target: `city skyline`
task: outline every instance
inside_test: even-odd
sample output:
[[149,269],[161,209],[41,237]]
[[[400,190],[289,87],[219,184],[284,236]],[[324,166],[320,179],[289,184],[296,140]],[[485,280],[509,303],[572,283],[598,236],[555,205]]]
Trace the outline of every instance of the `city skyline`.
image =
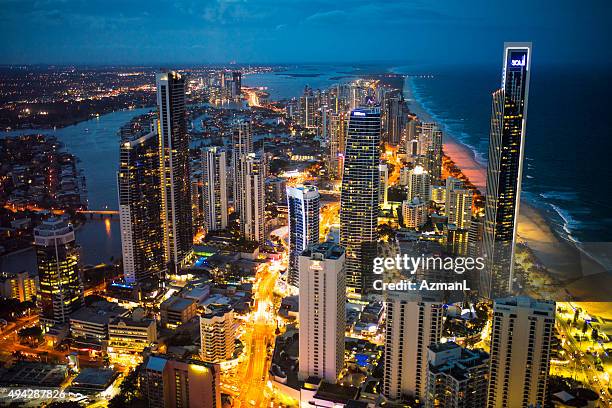
[[[584,23],[566,2],[546,15],[546,6],[525,3],[484,5],[467,11],[449,1],[434,7],[416,1],[288,4],[221,0],[204,4],[182,0],[163,5],[130,3],[111,13],[86,2],[44,0],[28,5],[4,0],[8,14],[30,7],[60,26],[47,40],[73,32],[72,49],[61,52],[39,43],[40,54],[88,56],[90,50],[113,40],[114,57],[140,58],[153,48],[133,49],[136,43],[153,45],[160,60],[170,50],[172,63],[161,71],[151,67],[0,66],[0,257],[0,367],[0,404],[27,399],[22,389],[31,390],[40,406],[59,400],[51,391],[55,389],[77,405],[115,408],[356,406],[372,408],[386,406],[477,408],[595,404],[611,407],[612,319],[610,301],[609,245],[592,246],[572,236],[575,220],[563,212],[573,202],[583,210],[600,206],[602,184],[577,183],[562,175],[565,167],[602,161],[603,146],[586,143],[593,132],[606,141],[591,113],[589,132],[567,147],[560,129],[584,124],[581,120],[563,121],[560,114],[572,91],[546,67],[564,59],[566,72],[576,76],[577,60],[600,52],[603,14],[592,19],[589,32],[570,35]],[[355,65],[181,65],[181,55],[197,60],[241,52],[237,62],[258,51],[262,58],[314,56],[313,44],[321,57],[362,59],[408,55],[418,63],[407,66]],[[224,36],[198,48],[199,37],[176,35],[195,32],[194,21],[206,21],[202,32],[222,31]],[[567,40],[567,49],[551,45],[549,28],[572,18],[576,24],[554,40]],[[83,38],[99,29],[94,19],[82,18],[94,9],[108,36],[86,40],[89,51],[78,50]],[[450,65],[458,61],[471,66],[434,73],[422,67]],[[555,85],[544,88],[530,87],[530,78],[544,78]],[[499,82],[501,53],[501,88],[491,93],[489,77]],[[580,40],[595,36],[599,42],[580,48]],[[604,51],[588,67],[608,63]],[[585,145],[592,154],[570,161]],[[582,190],[590,191],[592,201],[579,201]],[[137,22],[155,21],[142,33]],[[515,28],[509,15],[522,15]],[[379,34],[363,37],[364,27]],[[16,44],[36,37],[34,30]],[[585,77],[578,81],[600,90]],[[262,53],[265,41],[275,46]]]

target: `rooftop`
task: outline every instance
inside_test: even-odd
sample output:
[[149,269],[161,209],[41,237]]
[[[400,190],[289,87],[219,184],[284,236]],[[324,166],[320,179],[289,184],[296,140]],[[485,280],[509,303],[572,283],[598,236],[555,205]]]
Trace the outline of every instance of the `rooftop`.
[[315,254],[319,254],[323,255],[324,259],[336,260],[344,255],[344,249],[337,244],[333,242],[328,241],[328,242],[319,243],[311,246],[302,253],[302,256],[311,257]]

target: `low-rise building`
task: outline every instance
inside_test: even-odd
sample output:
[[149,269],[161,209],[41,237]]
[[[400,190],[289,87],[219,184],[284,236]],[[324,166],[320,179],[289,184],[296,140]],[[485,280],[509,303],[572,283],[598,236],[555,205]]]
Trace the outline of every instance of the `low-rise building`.
[[163,302],[160,307],[161,321],[163,327],[170,328],[175,328],[190,320],[196,316],[196,302],[192,299],[187,299],[176,296],[173,296]]
[[145,318],[142,309],[136,308],[131,314],[118,317],[109,323],[108,330],[109,334],[108,351],[110,353],[124,354],[141,353],[145,348],[150,346],[158,341],[156,321],[152,319]]

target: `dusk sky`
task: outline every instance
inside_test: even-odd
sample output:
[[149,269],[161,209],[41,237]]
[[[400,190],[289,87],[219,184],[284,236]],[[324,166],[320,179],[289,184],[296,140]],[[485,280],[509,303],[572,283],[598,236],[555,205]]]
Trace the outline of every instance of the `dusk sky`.
[[612,58],[610,48],[612,7],[608,1],[549,1],[527,0],[498,1],[482,0],[473,1],[355,0],[350,1],[242,0],[36,0],[0,0],[1,64],[22,63],[161,64],[198,64],[235,62],[242,63],[336,62],[420,62],[428,64],[465,64],[499,60],[503,41],[533,41],[534,55],[541,63],[560,64],[611,64]]

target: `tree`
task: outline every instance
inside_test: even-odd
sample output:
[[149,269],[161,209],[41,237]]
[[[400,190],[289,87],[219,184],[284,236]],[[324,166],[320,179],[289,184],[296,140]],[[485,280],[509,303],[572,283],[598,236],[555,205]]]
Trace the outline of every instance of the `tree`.
[[119,393],[109,401],[108,408],[146,408],[148,404],[138,386],[138,369],[130,371],[121,384]]

